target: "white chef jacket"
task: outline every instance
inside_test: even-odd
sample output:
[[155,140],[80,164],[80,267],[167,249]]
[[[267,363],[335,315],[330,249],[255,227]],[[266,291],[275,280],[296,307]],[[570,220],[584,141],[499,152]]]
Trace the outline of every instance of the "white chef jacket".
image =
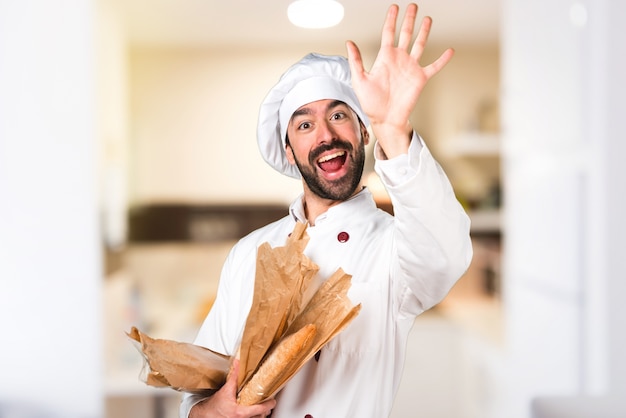
[[[408,153],[390,160],[376,160],[376,169],[392,200],[394,217],[377,208],[370,192],[366,188],[350,199],[329,209],[315,220],[315,225],[306,228],[310,238],[304,253],[319,266],[318,280],[327,279],[340,267],[353,278],[348,295],[353,304],[362,303],[360,314],[345,329],[322,349],[318,359],[311,359],[279,392],[272,418],[290,418],[310,416],[314,418],[385,417],[389,415],[402,373],[407,337],[416,316],[440,302],[467,268],[473,254],[469,235],[469,219],[456,199],[448,179],[419,136],[414,134]],[[268,241],[272,247],[284,245],[297,220],[307,223],[301,196],[290,207],[290,214],[282,219],[253,232],[239,241],[230,252],[222,271],[216,300],[194,343],[228,355],[236,353],[253,297],[257,246]],[[181,404],[180,417],[187,418],[190,408],[203,398],[186,393]]]

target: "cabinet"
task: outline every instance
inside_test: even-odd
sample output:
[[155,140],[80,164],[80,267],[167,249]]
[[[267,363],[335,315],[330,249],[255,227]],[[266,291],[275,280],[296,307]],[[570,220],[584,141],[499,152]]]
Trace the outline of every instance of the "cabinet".
[[474,257],[467,272],[452,293],[467,298],[479,296],[499,296],[501,285],[500,263],[501,253],[501,238],[503,227],[500,192],[500,138],[497,132],[484,132],[475,130],[463,132],[444,141],[440,149],[442,153],[442,164],[448,164],[444,168],[448,174],[459,199],[466,209],[471,221],[470,231],[474,249]]
[[452,183],[460,199],[465,205],[472,222],[472,234],[498,234],[502,231],[500,184],[500,139],[498,133],[492,132],[468,131],[455,136],[444,142],[442,148],[443,156],[451,166],[450,175]]

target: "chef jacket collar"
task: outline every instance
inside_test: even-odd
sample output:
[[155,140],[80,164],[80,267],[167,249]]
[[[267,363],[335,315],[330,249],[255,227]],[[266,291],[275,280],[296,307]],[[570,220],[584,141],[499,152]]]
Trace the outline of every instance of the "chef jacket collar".
[[[349,217],[356,209],[356,207],[360,206],[362,211],[363,206],[369,201],[375,208],[375,204],[371,193],[367,187],[363,187],[362,190],[347,200],[337,205],[333,206],[316,218],[315,223],[317,225],[327,219],[331,219],[344,216]],[[308,223],[304,208],[304,198],[302,193],[290,206],[290,212],[295,221],[299,221],[303,223]]]

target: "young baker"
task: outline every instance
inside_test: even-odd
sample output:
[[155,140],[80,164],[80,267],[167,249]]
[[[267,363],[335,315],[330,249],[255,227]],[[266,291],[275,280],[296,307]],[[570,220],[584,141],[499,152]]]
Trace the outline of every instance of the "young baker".
[[[449,181],[421,138],[411,127],[409,117],[427,81],[442,69],[452,57],[453,51],[448,49],[434,62],[424,67],[419,63],[431,26],[431,20],[425,17],[414,43],[412,39],[418,6],[411,4],[407,9],[395,44],[398,5],[391,5],[384,24],[380,50],[371,71],[364,71],[360,51],[354,43],[347,42],[348,58],[310,54],[287,70],[261,105],[257,140],[263,157],[277,171],[302,180],[303,192],[291,205],[287,216],[246,236],[234,246],[223,267],[216,302],[201,328],[195,343],[228,355],[236,354],[253,296],[257,247],[264,242],[281,247],[297,221],[308,223],[309,242],[304,253],[320,267],[318,280],[329,278],[339,267],[352,276],[352,286],[348,294],[354,304],[363,304],[359,316],[299,371],[273,399],[259,405],[244,407],[236,404],[237,365],[224,386],[208,399],[186,393],[181,405],[180,418],[237,417],[264,417],[271,413],[273,418],[385,417],[389,415],[402,373],[407,337],[416,316],[440,302],[469,265],[472,255],[468,218],[457,201]],[[370,140],[367,125],[375,138],[375,168],[391,198],[394,217],[378,209],[369,190],[361,185],[366,143]]]

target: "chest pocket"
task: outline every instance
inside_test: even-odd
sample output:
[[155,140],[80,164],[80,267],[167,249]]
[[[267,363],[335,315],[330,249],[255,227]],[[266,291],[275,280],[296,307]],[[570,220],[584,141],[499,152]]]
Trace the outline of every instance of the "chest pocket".
[[362,352],[380,351],[381,342],[388,337],[384,334],[393,328],[387,324],[388,318],[388,302],[387,291],[381,283],[353,283],[347,295],[354,305],[361,304],[361,309],[358,316],[336,337],[325,347],[329,350],[342,352],[348,354],[356,354]]

